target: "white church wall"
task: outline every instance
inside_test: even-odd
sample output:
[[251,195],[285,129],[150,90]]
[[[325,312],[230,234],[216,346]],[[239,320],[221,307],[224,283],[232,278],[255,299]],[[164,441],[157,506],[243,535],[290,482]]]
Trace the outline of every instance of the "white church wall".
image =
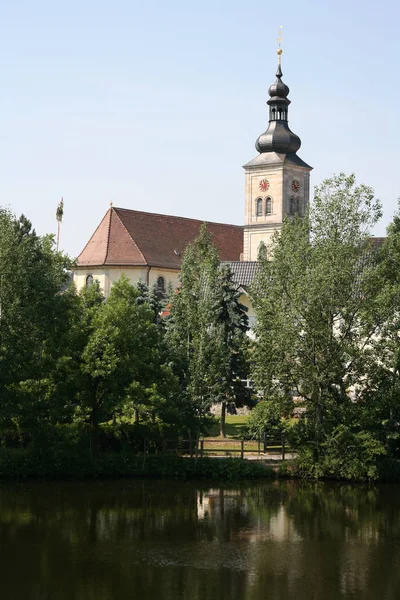
[[157,281],[160,276],[164,277],[166,291],[170,282],[175,289],[179,283],[179,271],[177,270],[153,267],[121,267],[95,268],[88,267],[85,269],[76,269],[74,272],[74,282],[78,291],[85,287],[88,275],[90,275],[99,282],[100,287],[107,298],[114,283],[120,279],[122,275],[128,278],[134,285],[140,281],[152,287]]

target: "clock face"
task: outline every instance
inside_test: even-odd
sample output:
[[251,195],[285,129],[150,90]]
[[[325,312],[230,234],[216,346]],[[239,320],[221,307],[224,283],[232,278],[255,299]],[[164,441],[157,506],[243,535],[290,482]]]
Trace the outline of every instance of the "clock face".
[[300,187],[300,184],[298,180],[293,180],[292,185],[292,189],[294,192],[298,192]]
[[268,180],[266,179],[264,179],[260,181],[259,187],[262,192],[266,192],[269,189],[270,185]]

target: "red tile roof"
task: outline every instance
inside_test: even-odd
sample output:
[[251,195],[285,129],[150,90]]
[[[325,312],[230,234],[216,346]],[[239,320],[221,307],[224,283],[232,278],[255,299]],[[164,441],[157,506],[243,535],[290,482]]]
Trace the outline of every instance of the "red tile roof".
[[[197,237],[203,221],[192,219],[111,207],[108,211],[85,247],[77,259],[77,266],[154,266],[175,269],[179,269],[183,252],[187,245]],[[238,261],[243,250],[243,226],[214,223],[207,223],[208,229],[212,235],[212,241],[217,246],[221,261]]]

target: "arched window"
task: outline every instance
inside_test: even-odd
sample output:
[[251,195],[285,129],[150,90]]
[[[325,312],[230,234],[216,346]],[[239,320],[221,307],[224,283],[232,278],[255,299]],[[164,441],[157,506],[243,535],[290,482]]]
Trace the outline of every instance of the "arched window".
[[256,201],[256,216],[262,216],[263,212],[263,202],[262,198],[258,198]]
[[156,284],[156,291],[157,297],[159,301],[163,301],[165,298],[166,293],[165,284],[165,280],[163,276],[158,276]]
[[92,285],[94,283],[94,279],[92,274],[88,274],[86,278],[86,287],[88,287]]
[[289,200],[289,213],[290,215],[294,215],[295,213],[295,200],[292,196]]
[[272,213],[272,199],[271,197],[267,197],[266,200],[265,214],[267,215],[271,215]]
[[296,199],[296,211],[299,216],[302,214],[301,208],[301,200],[298,196]]
[[164,292],[165,290],[165,281],[163,276],[159,276],[157,279],[157,290],[160,292]]

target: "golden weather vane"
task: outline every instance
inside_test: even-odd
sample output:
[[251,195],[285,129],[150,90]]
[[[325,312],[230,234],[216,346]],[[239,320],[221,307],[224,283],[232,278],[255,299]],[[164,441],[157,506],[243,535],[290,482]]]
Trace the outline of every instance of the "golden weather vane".
[[282,64],[281,63],[281,57],[282,53],[281,44],[283,39],[282,30],[283,26],[280,26],[279,28],[279,32],[277,40],[278,40],[278,44],[279,44],[277,52],[278,56],[278,65]]

